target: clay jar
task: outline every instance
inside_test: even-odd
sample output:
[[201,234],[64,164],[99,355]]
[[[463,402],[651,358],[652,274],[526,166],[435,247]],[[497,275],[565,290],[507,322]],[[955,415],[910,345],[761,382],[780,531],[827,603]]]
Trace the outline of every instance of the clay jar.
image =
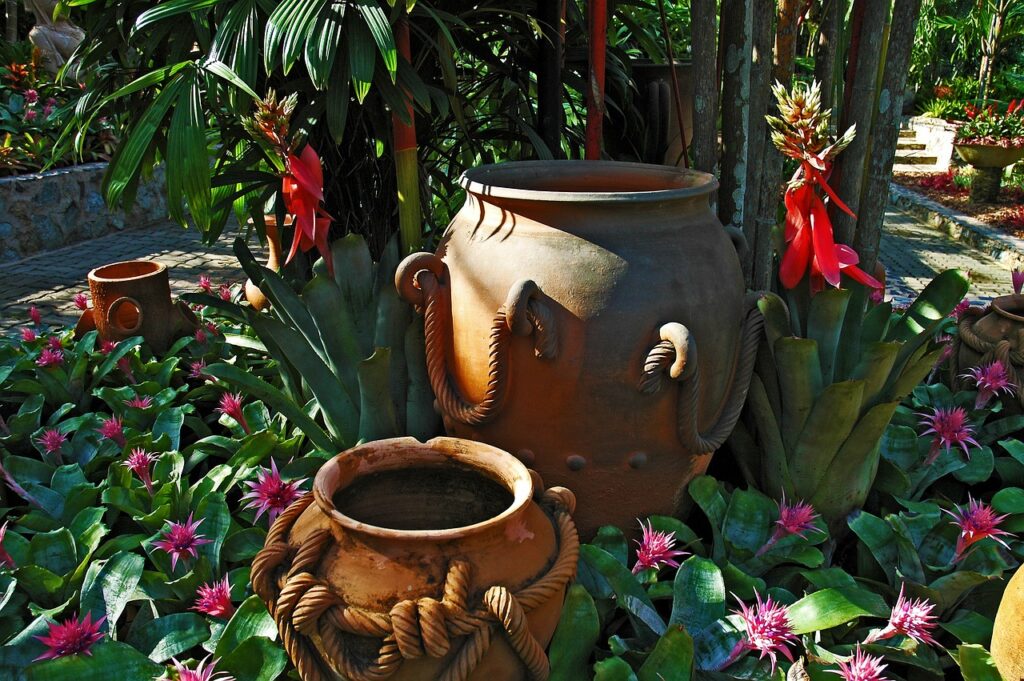
[[[954,339],[951,367],[951,374],[955,389],[974,387],[972,382],[963,378],[972,367],[988,364],[996,360],[1001,360],[1015,386],[1022,386],[1024,379],[1024,295],[1008,295],[995,298],[987,307],[972,306],[963,312],[958,323],[958,332]],[[1024,405],[1024,391],[1016,390],[1016,399],[1004,398],[1004,404],[1019,413]]]
[[[268,259],[265,267],[275,272],[279,270],[281,257],[281,238],[276,214],[266,214],[264,218],[265,232],[268,249]],[[269,300],[259,287],[254,284],[251,279],[247,279],[244,286],[244,292],[246,299],[252,307],[258,311],[262,311],[270,307]],[[292,225],[293,216],[287,215],[283,226],[288,227]],[[251,218],[248,224],[252,225]]]
[[103,340],[118,341],[134,336],[142,336],[153,350],[158,353],[165,351],[175,339],[196,329],[197,320],[189,308],[182,302],[172,302],[166,265],[153,261],[135,260],[110,264],[94,269],[87,274],[93,307],[85,311],[76,328],[76,335],[80,336],[89,330],[96,329]]
[[1001,676],[1007,680],[1024,678],[1024,570],[1018,569],[1008,584],[1001,599],[995,620],[991,645],[991,654]]
[[336,679],[498,681],[547,678],[548,661],[543,651],[556,628],[566,588],[575,574],[579,544],[570,514],[575,501],[570,491],[554,488],[542,493],[527,467],[507,453],[484,444],[446,438],[421,443],[409,437],[372,442],[352,449],[327,462],[316,475],[312,493],[292,506],[277,519],[252,567],[253,584],[276,621],[289,654],[304,681]]
[[732,430],[745,398],[763,322],[745,291],[739,260],[730,237],[710,209],[708,199],[718,183],[708,174],[662,166],[611,162],[555,161],[507,163],[470,170],[460,179],[468,198],[434,254],[413,254],[397,269],[396,284],[403,297],[425,311],[428,373],[449,434],[490,443],[514,453],[551,483],[572,488],[581,504],[575,517],[584,540],[604,524],[635,528],[637,517],[678,512],[686,483],[706,469],[711,454]]

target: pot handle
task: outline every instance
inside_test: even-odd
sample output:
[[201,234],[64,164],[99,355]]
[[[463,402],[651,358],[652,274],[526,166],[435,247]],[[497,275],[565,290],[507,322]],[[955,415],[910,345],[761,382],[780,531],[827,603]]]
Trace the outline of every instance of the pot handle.
[[733,374],[733,381],[716,422],[706,433],[700,432],[698,426],[698,409],[700,381],[696,342],[687,328],[679,323],[667,323],[659,329],[660,341],[647,354],[638,388],[641,393],[656,394],[661,388],[665,373],[682,383],[682,393],[679,400],[677,422],[678,437],[684,448],[695,454],[710,453],[718,449],[733,430],[744,405],[763,332],[764,319],[756,304],[760,292],[748,295],[747,306],[748,311],[743,323],[736,369]]
[[484,398],[478,403],[470,403],[462,397],[450,377],[447,366],[446,349],[451,341],[451,326],[450,297],[447,293],[447,267],[441,259],[430,253],[416,253],[406,258],[397,269],[395,279],[396,287],[401,296],[424,314],[428,374],[440,408],[445,416],[469,425],[479,425],[490,421],[502,407],[507,393],[511,336],[534,336],[535,355],[542,359],[553,359],[557,354],[558,335],[554,317],[535,282],[524,278],[512,286],[504,304],[500,306],[493,320],[490,333],[488,382]]
[[[143,323],[144,315],[142,307],[138,300],[132,297],[126,296],[122,296],[113,301],[110,305],[107,311],[106,318],[107,325],[119,334],[128,335],[138,332],[141,328]],[[122,326],[117,320],[117,312],[123,304],[129,304],[136,308],[138,316],[136,324],[130,328]]]

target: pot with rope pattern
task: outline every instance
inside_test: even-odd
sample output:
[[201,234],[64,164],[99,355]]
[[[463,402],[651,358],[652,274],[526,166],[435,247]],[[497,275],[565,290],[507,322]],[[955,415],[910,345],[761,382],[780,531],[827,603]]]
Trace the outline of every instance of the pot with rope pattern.
[[421,443],[409,437],[377,441],[355,447],[327,462],[316,475],[312,493],[289,507],[275,522],[252,566],[253,589],[266,603],[302,681],[421,681],[543,681],[550,671],[544,651],[556,627],[566,591],[575,574],[580,544],[571,515],[576,501],[564,487],[544,490],[539,478],[512,455],[485,444],[443,437]]
[[951,377],[954,389],[967,389],[973,387],[972,381],[966,378],[968,371],[974,367],[986,365],[998,360],[1003,364],[1012,383],[1016,387],[1014,397],[1003,400],[1004,405],[1013,411],[1009,413],[1020,413],[1024,407],[1024,357],[1024,295],[1016,294],[994,298],[987,307],[971,306],[961,314],[954,339],[950,361]]
[[706,469],[711,455],[730,433],[743,405],[764,321],[746,294],[735,244],[743,239],[737,230],[722,229],[707,200],[718,184],[711,175],[672,167],[612,162],[552,161],[508,163],[469,170],[460,181],[468,196],[435,253],[412,254],[398,269],[395,282],[402,296],[425,313],[428,373],[449,435],[491,443],[514,454],[552,483],[572,488],[581,502],[575,518],[585,539],[603,525],[633,526],[637,517],[678,512],[686,483]]

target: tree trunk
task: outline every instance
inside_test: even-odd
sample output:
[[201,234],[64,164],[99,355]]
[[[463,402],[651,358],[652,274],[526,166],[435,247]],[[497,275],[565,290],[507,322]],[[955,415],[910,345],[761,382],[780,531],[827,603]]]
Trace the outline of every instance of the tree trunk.
[[1006,11],[1002,3],[994,17],[982,58],[980,83],[981,89],[981,100],[987,100],[994,71],[995,62],[998,52]]
[[823,0],[820,21],[820,28],[815,55],[815,79],[820,83],[824,105],[829,108],[835,107],[837,89],[835,75],[837,68],[837,57],[842,21],[845,8],[845,0]]
[[[719,218],[723,224],[743,228],[749,140],[748,134],[753,13],[753,0],[722,0],[721,17],[729,17],[721,22],[721,42],[723,49],[722,142],[723,146],[721,166],[718,211]],[[744,262],[744,270],[749,271],[750,262]]]
[[542,32],[538,39],[538,59],[537,74],[539,134],[555,158],[561,158],[561,133],[563,116],[561,66],[562,62],[561,19],[561,3],[548,0],[537,0],[537,13]]
[[19,41],[18,30],[18,26],[19,4],[18,0],[6,0],[6,40],[11,43]]
[[[717,78],[694,77],[693,128],[691,148],[694,168],[709,173],[713,173],[717,162],[718,140],[717,129],[719,86]],[[717,72],[716,8],[716,0],[691,0],[691,37],[693,74],[712,74]]]
[[605,76],[607,29],[607,0],[588,0],[587,5],[589,12],[589,72],[587,94],[587,111],[585,149],[585,159],[590,160],[601,159],[603,122],[605,107],[604,97],[605,93]]
[[860,256],[862,269],[872,273],[878,256],[883,223],[902,114],[902,105],[914,38],[922,0],[895,0],[885,63],[873,129],[875,131],[866,181],[861,196],[859,217],[855,238],[855,248]]
[[771,59],[775,10],[775,0],[753,0],[754,5],[752,62],[750,80],[749,146],[744,215],[745,220],[744,231],[749,251],[750,272],[746,272],[748,287],[757,290],[770,290],[773,275],[772,258],[772,232],[774,220],[766,221],[761,219],[760,200],[765,199],[774,203],[772,197],[762,197],[761,190],[763,175],[768,164],[768,156],[778,156],[768,136],[767,124],[765,119],[771,95],[770,80],[774,66]]
[[[846,130],[850,125],[856,125],[856,135],[852,143],[839,156],[833,172],[831,184],[837,194],[856,215],[859,208],[865,167],[870,147],[871,125],[875,106],[884,31],[889,15],[890,0],[865,0],[860,33],[854,36],[857,46],[856,61],[853,65],[853,80],[847,83],[844,109],[840,131]],[[852,243],[857,221],[831,204],[830,213],[837,242]]]

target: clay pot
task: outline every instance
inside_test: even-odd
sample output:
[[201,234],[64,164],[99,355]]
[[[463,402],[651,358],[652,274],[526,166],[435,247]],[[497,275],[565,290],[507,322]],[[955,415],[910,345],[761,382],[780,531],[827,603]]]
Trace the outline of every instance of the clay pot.
[[[643,113],[646,125],[646,132],[644,161],[668,165],[683,166],[682,149],[679,131],[679,117],[676,112],[676,105],[672,90],[671,71],[668,64],[638,63],[632,65],[633,76],[640,94],[641,100],[645,102]],[[680,92],[680,99],[687,149],[691,144],[693,133],[693,82],[692,63],[687,61],[675,63],[675,73]]]
[[706,469],[712,453],[731,432],[744,401],[764,320],[745,296],[739,261],[729,235],[709,208],[708,198],[718,185],[711,175],[669,167],[614,162],[550,161],[485,166],[468,172],[460,179],[468,197],[435,254],[413,254],[397,269],[396,284],[404,298],[425,310],[428,373],[449,435],[488,442],[512,452],[552,483],[573,488],[581,502],[576,518],[583,538],[590,538],[600,525],[635,526],[637,517],[677,512],[685,484]]
[[84,312],[76,327],[76,338],[95,328],[102,340],[119,341],[134,336],[142,336],[153,351],[159,353],[166,351],[174,340],[193,331],[198,325],[197,319],[185,303],[172,301],[166,266],[156,261],[134,260],[105,265],[88,272],[88,279],[93,306]]
[[[972,368],[1000,359],[1016,386],[1024,386],[1024,362],[1021,358],[1024,351],[1024,295],[1008,295],[995,298],[987,307],[972,306],[962,314],[958,323],[958,332],[954,338],[951,359],[951,376],[954,389],[967,389],[974,386],[962,377]],[[1024,391],[1016,390],[1016,399],[1004,398],[1004,404],[1018,413],[1024,406]]]
[[[268,259],[265,267],[276,272],[280,269],[281,249],[280,234],[275,214],[264,215],[265,230],[268,246]],[[262,311],[270,306],[270,301],[260,289],[251,279],[247,279],[244,288],[245,296],[250,305],[258,311]],[[285,220],[285,227],[291,226],[292,218],[289,214]]]
[[570,491],[553,487],[541,495],[529,470],[509,454],[487,445],[447,438],[421,443],[409,437],[369,443],[344,452],[324,465],[316,476],[312,492],[280,515],[252,566],[252,584],[275,618],[287,650],[303,681],[346,679],[511,681],[546,678],[548,665],[544,650],[556,627],[567,586],[574,576],[579,544],[570,514],[575,501]]
[[1007,585],[1000,602],[994,624],[991,646],[991,655],[1002,678],[1008,680],[1024,679],[1024,570],[1018,569]]

